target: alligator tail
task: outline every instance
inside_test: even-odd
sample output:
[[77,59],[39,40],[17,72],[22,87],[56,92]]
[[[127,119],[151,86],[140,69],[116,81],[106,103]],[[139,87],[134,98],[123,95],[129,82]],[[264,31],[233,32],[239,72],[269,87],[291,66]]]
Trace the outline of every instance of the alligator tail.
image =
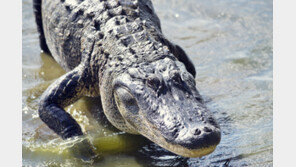
[[42,51],[47,53],[51,53],[50,52],[46,43],[42,22],[41,6],[42,0],[33,0],[33,7],[34,11],[35,19],[37,25],[37,29],[39,33],[39,37],[40,45]]

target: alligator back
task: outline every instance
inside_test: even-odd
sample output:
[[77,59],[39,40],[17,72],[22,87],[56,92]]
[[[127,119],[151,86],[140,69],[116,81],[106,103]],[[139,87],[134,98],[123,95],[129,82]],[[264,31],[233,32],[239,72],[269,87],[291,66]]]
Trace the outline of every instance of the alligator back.
[[130,21],[128,22],[133,22],[138,17],[151,18],[155,23],[156,27],[160,30],[160,25],[159,20],[150,6],[153,5],[148,5],[150,1],[147,1],[146,10],[151,12],[145,12],[148,14],[140,16],[139,14],[139,10],[136,10],[138,2],[130,0],[110,0],[106,1],[98,0],[51,0],[42,2],[42,19],[44,34],[48,47],[56,61],[67,71],[72,69],[79,64],[81,60],[82,44],[83,39],[87,38],[86,35],[94,35],[99,33],[100,31],[102,35],[97,35],[98,38],[103,38],[103,34],[108,32],[102,32],[108,21],[115,17],[123,16]]
[[[85,47],[91,48],[94,43],[86,41],[91,38],[96,39],[96,43],[103,43],[102,49],[112,53],[112,49],[118,50],[123,54],[122,50],[126,50],[126,48],[130,48],[130,43],[141,43],[142,45],[137,45],[135,51],[131,51],[131,49],[127,49],[129,54],[138,54],[135,52],[145,52],[149,55],[145,50],[138,49],[152,42],[161,44],[159,46],[166,46],[175,57],[185,65],[187,70],[195,77],[195,70],[194,66],[186,54],[180,47],[169,42],[162,34],[159,19],[154,11],[151,0],[43,0],[41,5],[41,0],[34,0],[35,14],[37,24],[40,35],[41,50],[48,49],[57,62],[67,71],[71,70],[81,62],[83,56],[82,52]],[[118,43],[123,43],[125,48],[117,48]],[[149,51],[152,51],[160,48],[153,48]]]

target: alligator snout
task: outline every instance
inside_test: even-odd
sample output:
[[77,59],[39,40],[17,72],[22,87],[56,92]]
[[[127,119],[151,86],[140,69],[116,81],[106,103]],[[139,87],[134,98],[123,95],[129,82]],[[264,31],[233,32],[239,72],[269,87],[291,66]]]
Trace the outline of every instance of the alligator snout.
[[199,123],[198,125],[186,124],[179,123],[180,126],[176,126],[171,129],[164,129],[160,128],[161,135],[158,137],[163,136],[162,142],[157,143],[165,148],[177,154],[187,157],[201,157],[210,153],[214,151],[216,147],[219,143],[221,139],[221,132],[219,127],[211,124],[203,124]]
[[[146,119],[150,119],[150,121],[154,127],[159,127],[154,130],[160,132],[159,138],[161,136],[163,137],[163,141],[159,143],[165,148],[173,152],[186,157],[200,157],[208,154],[214,151],[216,147],[219,143],[221,139],[221,132],[220,127],[208,109],[203,104],[197,103],[195,107],[186,107],[183,105],[182,109],[177,110],[175,106],[169,109],[159,109],[159,113],[162,113],[157,117],[150,117],[147,115]],[[181,105],[176,102],[174,103],[169,103],[172,104]],[[154,114],[148,114],[151,116]],[[181,102],[184,104],[186,102]]]
[[201,127],[197,127],[192,129],[192,130],[185,132],[182,135],[182,130],[179,134],[174,143],[181,146],[185,147],[185,148],[194,150],[195,149],[199,149],[206,148],[218,145],[221,139],[221,136],[220,129],[217,128],[212,126],[205,126]]

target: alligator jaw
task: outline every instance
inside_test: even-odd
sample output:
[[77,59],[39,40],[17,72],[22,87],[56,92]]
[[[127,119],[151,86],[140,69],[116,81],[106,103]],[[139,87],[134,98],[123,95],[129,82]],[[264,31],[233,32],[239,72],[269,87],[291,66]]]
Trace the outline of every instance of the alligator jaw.
[[[216,134],[212,135],[213,139],[209,139],[213,141],[209,144],[206,140],[201,141],[197,139],[193,141],[191,145],[185,145],[182,143],[174,141],[168,141],[155,126],[151,126],[153,127],[147,127],[143,130],[147,132],[152,132],[153,130],[154,134],[148,133],[141,133],[142,135],[146,137],[150,140],[169,151],[178,155],[185,157],[195,158],[200,157],[207,155],[211,153],[215,150],[221,139],[221,135],[220,128],[215,128],[215,131],[211,132]],[[147,124],[144,120],[142,124]]]
[[166,144],[162,145],[161,141],[160,144],[158,141],[157,145],[158,144],[162,147],[176,154],[186,157],[194,158],[201,157],[207,155],[211,153],[215,150],[217,145],[214,145],[202,148],[196,149],[188,149],[183,147],[179,145],[170,144],[165,142],[162,142]]
[[193,158],[200,157],[207,155],[211,153],[215,150],[216,146],[216,145],[214,146],[210,146],[208,147],[195,150],[185,150],[182,148],[177,148],[180,146],[174,146],[174,147],[172,152],[176,152],[174,153],[181,155],[185,157],[189,157]]
[[[213,152],[216,148],[220,141],[220,138],[218,139],[216,144],[213,144],[206,147],[202,147],[194,149],[187,148],[179,144],[173,144],[168,142],[165,138],[160,135],[146,136],[148,135],[143,134],[141,135],[145,136],[155,143],[169,151],[182,156],[191,158],[195,158],[204,156],[209,154]],[[220,132],[219,130],[219,134],[220,136]]]

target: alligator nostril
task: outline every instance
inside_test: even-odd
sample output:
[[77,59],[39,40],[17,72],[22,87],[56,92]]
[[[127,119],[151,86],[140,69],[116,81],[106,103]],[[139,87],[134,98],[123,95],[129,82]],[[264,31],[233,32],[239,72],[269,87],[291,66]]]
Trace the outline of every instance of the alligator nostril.
[[204,127],[203,131],[204,130],[206,132],[213,132],[211,131],[213,130],[208,127]]
[[194,133],[194,135],[200,135],[201,134],[201,130],[200,130],[197,128]]

